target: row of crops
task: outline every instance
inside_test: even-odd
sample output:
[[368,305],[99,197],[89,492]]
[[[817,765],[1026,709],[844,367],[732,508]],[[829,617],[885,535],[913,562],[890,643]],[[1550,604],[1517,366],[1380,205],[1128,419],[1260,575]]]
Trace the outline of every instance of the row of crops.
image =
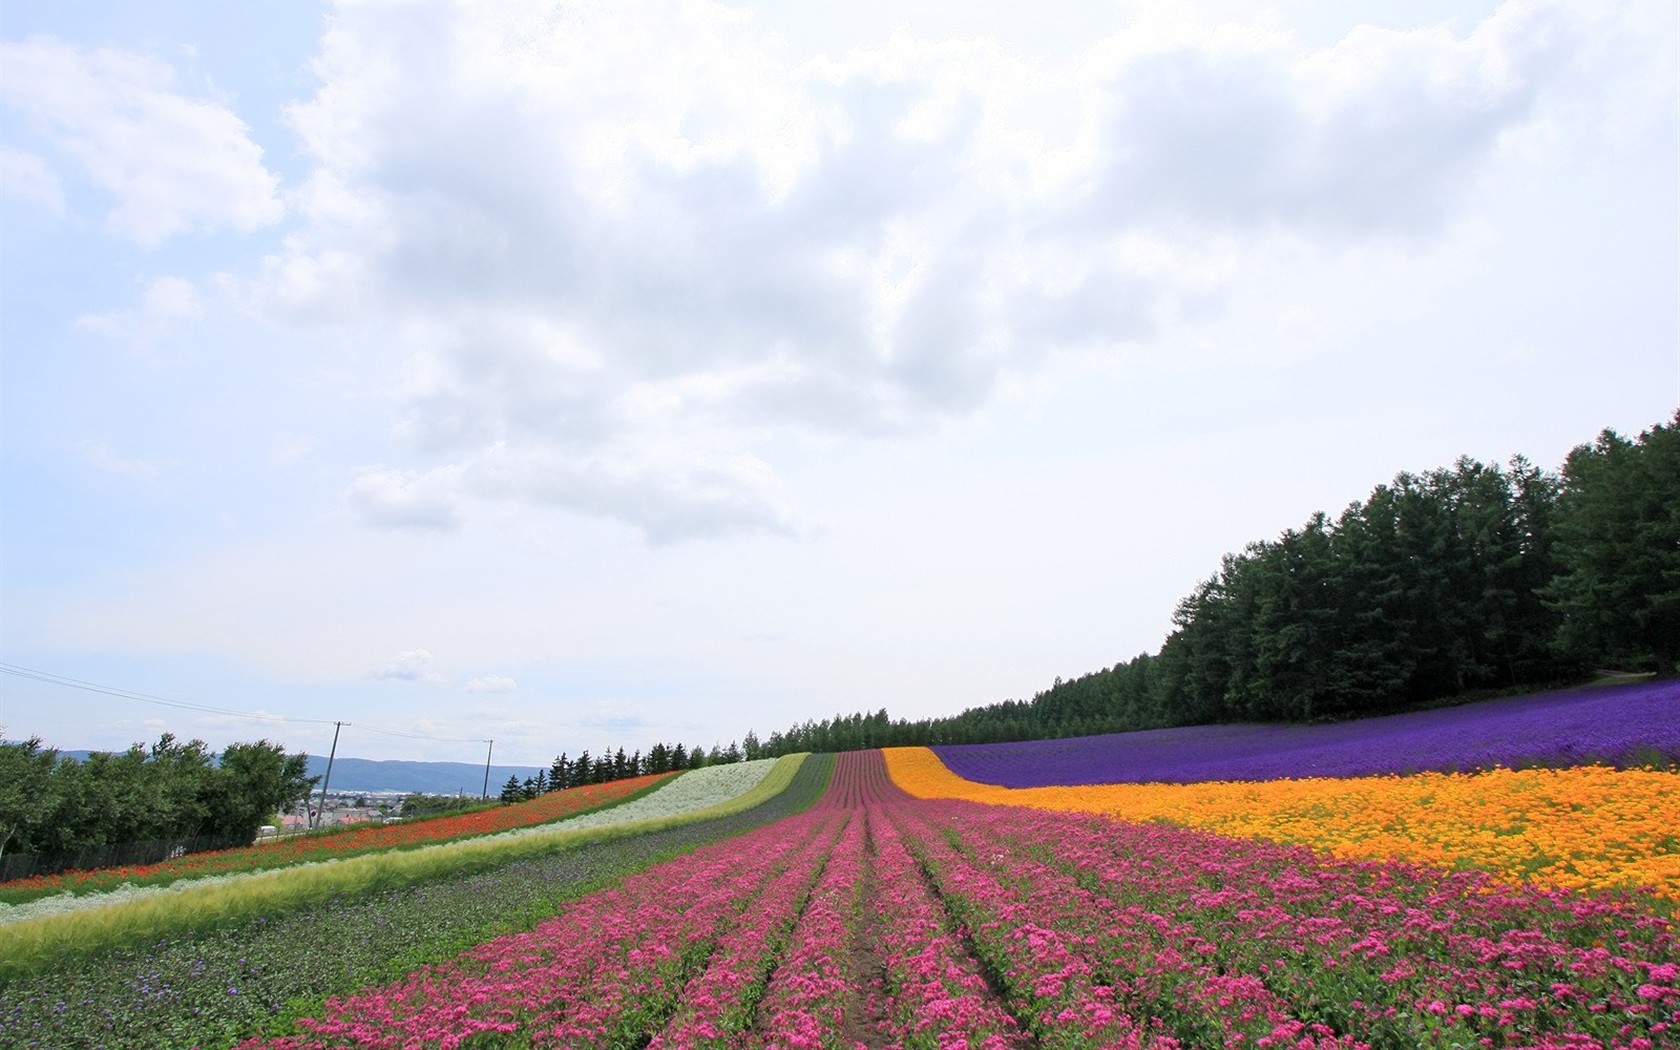
[[355,825],[322,833],[295,836],[253,846],[196,853],[156,863],[57,873],[0,883],[0,907],[10,907],[52,895],[104,893],[125,886],[162,886],[181,880],[266,871],[298,864],[335,860],[390,850],[415,848],[521,828],[542,826],[579,815],[610,809],[655,788],[674,774],[667,773],[633,778],[550,793],[520,803],[407,823]]
[[[237,1038],[279,1025],[333,993],[344,993],[452,955],[506,931],[524,929],[625,876],[696,848],[797,814],[821,796],[829,779],[832,756],[781,758],[774,794],[738,811],[630,825],[637,833],[612,836],[603,828],[580,840],[559,832],[549,849],[539,837],[491,844],[488,858],[451,857],[449,846],[395,855],[391,861],[423,862],[419,868],[351,883],[341,892],[311,893],[254,911],[240,908],[257,880],[0,927],[0,1047],[160,1050],[164,1047],[227,1046]],[[384,859],[374,855],[331,866],[309,866],[264,876],[309,884],[326,872]],[[189,909],[183,922],[170,907]]]
[[841,755],[834,794],[862,802],[832,804],[644,871],[525,932],[489,940],[450,960],[332,1001],[285,1037],[245,1041],[241,1050],[321,1050],[343,1046],[833,1047],[852,1044],[933,1047],[1285,1046],[1414,1048],[1488,1044],[1556,1047],[1657,1045],[1680,1008],[1675,937],[1667,922],[1629,906],[1528,887],[1500,890],[1484,874],[1438,874],[1399,864],[1337,861],[1303,849],[1219,837],[1186,829],[952,801],[897,801],[877,752]]
[[[216,887],[170,894],[197,910],[166,912],[149,928],[132,904],[0,927],[0,1046],[320,1048],[703,1047],[915,1048],[1108,1047],[1657,1047],[1680,1044],[1680,949],[1672,916],[1680,893],[1680,736],[1647,719],[1640,752],[1666,756],[1667,768],[1595,766],[1209,783],[1123,783],[1123,772],[1045,783],[1032,747],[955,756],[914,748],[782,760],[749,791],[681,777],[590,814],[586,831],[526,831],[261,875],[232,889],[390,863],[407,868],[256,909],[215,908]],[[707,791],[739,792],[722,808]]]

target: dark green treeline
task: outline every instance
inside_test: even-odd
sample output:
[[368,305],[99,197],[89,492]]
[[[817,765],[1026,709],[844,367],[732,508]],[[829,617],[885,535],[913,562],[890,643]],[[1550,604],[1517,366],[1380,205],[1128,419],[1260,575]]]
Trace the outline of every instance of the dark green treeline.
[[[689,748],[682,744],[655,743],[644,758],[639,750],[627,755],[622,747],[593,756],[586,749],[575,760],[564,753],[557,756],[550,768],[522,781],[516,776],[510,776],[499,796],[501,802],[510,803],[528,800],[546,792],[613,781],[650,774],[680,771],[741,761],[745,753],[740,745],[733,741],[725,748],[714,744],[709,751],[699,745]],[[757,739],[748,733],[749,749],[758,750]]]
[[[189,851],[252,842],[263,823],[307,796],[316,779],[306,776],[306,755],[289,755],[278,745],[265,741],[230,744],[217,756],[200,739],[182,743],[166,732],[149,749],[137,743],[122,753],[93,753],[83,761],[42,746],[40,739],[0,744],[0,858],[14,853],[58,857],[81,852],[148,843],[175,844]],[[78,867],[108,862],[87,860]]]
[[1354,717],[1416,708],[1463,694],[1555,685],[1601,670],[1680,671],[1680,418],[1628,439],[1606,429],[1594,443],[1576,447],[1558,472],[1543,471],[1518,456],[1505,469],[1462,457],[1453,467],[1398,476],[1333,518],[1317,512],[1298,528],[1225,556],[1218,570],[1179,603],[1162,649],[1053,686],[1028,701],[1004,701],[939,719],[891,720],[885,710],[805,723],[771,735],[747,757],[889,746],[1022,740],[1234,721],[1298,721]]

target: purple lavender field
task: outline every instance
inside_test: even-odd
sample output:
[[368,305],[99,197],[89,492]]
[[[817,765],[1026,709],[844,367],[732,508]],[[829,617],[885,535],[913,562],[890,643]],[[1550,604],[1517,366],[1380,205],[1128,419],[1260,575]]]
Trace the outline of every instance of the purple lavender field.
[[1680,680],[1626,686],[1583,688],[1334,724],[1300,725],[1245,724],[1190,727],[1017,743],[936,746],[933,750],[952,771],[970,780],[1010,787],[1120,783],[1235,781],[1314,777],[1340,777],[1529,766],[1567,766],[1600,762],[1624,767],[1655,759],[1680,760]]

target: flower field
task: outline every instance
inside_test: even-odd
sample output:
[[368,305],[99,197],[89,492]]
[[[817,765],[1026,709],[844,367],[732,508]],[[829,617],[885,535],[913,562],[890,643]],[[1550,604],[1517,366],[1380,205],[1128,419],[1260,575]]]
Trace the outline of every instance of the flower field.
[[311,901],[307,907],[275,909],[235,921],[206,912],[197,928],[99,948],[82,944],[23,968],[14,929],[0,928],[0,1048],[135,1050],[225,1046],[325,997],[391,978],[427,962],[442,960],[506,931],[524,929],[564,908],[569,901],[673,855],[799,814],[819,799],[829,781],[832,757],[814,756],[798,764],[787,787],[754,806],[703,821],[664,824],[651,831],[530,856],[487,870],[436,873],[424,880],[379,884],[367,892]]
[[[71,873],[74,889],[61,885],[51,897],[52,882],[66,878],[20,880],[9,885],[18,903],[6,903],[7,885],[0,884],[0,926],[78,911],[128,904],[167,893],[190,892],[212,884],[238,881],[280,869],[332,863],[398,849],[437,847],[469,839],[483,845],[526,837],[724,815],[723,810],[747,807],[773,791],[771,771],[784,758],[737,763],[674,774],[662,774],[555,792],[525,803],[413,825],[422,835],[380,834],[401,831],[399,827],[371,827],[350,833],[311,837],[315,843],[339,848],[274,850],[264,847],[202,855],[210,859],[198,864],[199,855],[157,865]],[[466,820],[466,816],[500,816],[499,820]]]
[[493,939],[434,966],[331,1000],[287,1034],[243,1041],[240,1050],[325,1050],[330,1047],[828,1047],[982,1048],[1047,1047],[1648,1047],[1666,1044],[1680,1019],[1680,974],[1671,924],[1630,904],[1529,887],[1503,888],[1479,873],[1440,873],[1394,862],[1345,862],[1308,850],[1080,815],[902,797],[875,752],[840,755],[829,796],[813,810],[643,871],[524,932]]
[[1349,778],[1432,771],[1452,772],[1537,766],[1567,768],[1596,763],[1626,768],[1652,763],[1670,766],[1680,763],[1680,680],[1627,686],[1571,690],[1341,723],[1288,725],[1212,725],[1017,743],[937,746],[933,749],[950,770],[966,780],[1013,788],[1124,783],[1190,783],[1320,777]]
[[[1666,769],[1577,766],[1240,781],[1003,786],[961,778],[930,749],[899,748],[788,761],[733,806],[701,808],[688,823],[645,822],[568,837],[486,839],[482,848],[509,850],[500,866],[397,883],[180,932],[152,943],[79,950],[23,968],[6,961],[8,931],[0,927],[0,1048],[228,1048],[243,1050],[497,1050],[588,1047],[603,1050],[1069,1050],[1178,1048],[1643,1050],[1680,1045],[1680,774]],[[985,760],[1009,779],[1008,750],[994,749]],[[445,856],[462,845],[404,854]]]
[[161,885],[181,879],[267,870],[303,863],[355,856],[384,850],[410,848],[546,824],[621,802],[659,785],[676,774],[665,773],[551,792],[525,802],[395,825],[370,824],[318,834],[300,835],[247,847],[194,854],[154,864],[67,872],[0,883],[0,905],[20,903],[54,893],[91,893],[107,891],[124,884]]
[[918,798],[955,798],[1000,805],[1105,814],[1129,821],[1170,821],[1224,834],[1311,845],[1348,858],[1399,858],[1446,868],[1473,866],[1516,881],[1535,880],[1551,886],[1598,890],[1648,888],[1672,902],[1680,898],[1680,773],[1588,767],[1456,774],[1193,784],[1125,784],[1013,789],[971,782],[954,775],[928,748],[896,748],[885,751],[894,781]]
[[[759,759],[691,770],[662,781],[656,789],[610,809],[593,811],[565,819],[553,825],[557,829],[599,827],[639,820],[657,820],[693,812],[721,804],[744,794],[761,783],[776,763],[777,759]],[[531,833],[542,829],[522,828],[506,833],[512,835]]]

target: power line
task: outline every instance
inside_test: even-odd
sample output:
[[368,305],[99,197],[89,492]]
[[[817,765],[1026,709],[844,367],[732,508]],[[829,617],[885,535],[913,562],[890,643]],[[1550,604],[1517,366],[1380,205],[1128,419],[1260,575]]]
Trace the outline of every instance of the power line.
[[[444,738],[426,735],[420,735],[368,725],[364,723],[354,723],[356,728],[385,735],[404,738],[440,742],[455,742],[488,743],[485,738]],[[348,725],[352,723],[344,723]]]
[[[273,722],[348,725],[353,724],[331,719],[297,718],[262,712],[241,711],[146,693],[69,677],[22,666],[0,662],[0,672],[22,678],[60,686],[184,710]],[[448,738],[411,733],[354,722],[356,728],[385,735],[434,742],[486,743],[483,738]]]
[[0,672],[23,678],[60,686],[179,709],[251,719],[256,721],[332,724],[334,720],[322,719],[293,718],[264,712],[241,711],[155,695],[78,679],[11,664],[0,663]]
[[[0,661],[0,673],[54,685],[183,710],[250,719],[254,721],[328,725],[339,725],[341,720],[291,717],[263,712],[242,711],[147,693],[135,690],[88,681]],[[433,742],[490,743],[486,738],[450,738],[411,733],[363,723],[344,722],[340,724],[387,736]],[[525,727],[532,729],[549,729],[571,732],[576,731],[569,727],[526,722]]]

